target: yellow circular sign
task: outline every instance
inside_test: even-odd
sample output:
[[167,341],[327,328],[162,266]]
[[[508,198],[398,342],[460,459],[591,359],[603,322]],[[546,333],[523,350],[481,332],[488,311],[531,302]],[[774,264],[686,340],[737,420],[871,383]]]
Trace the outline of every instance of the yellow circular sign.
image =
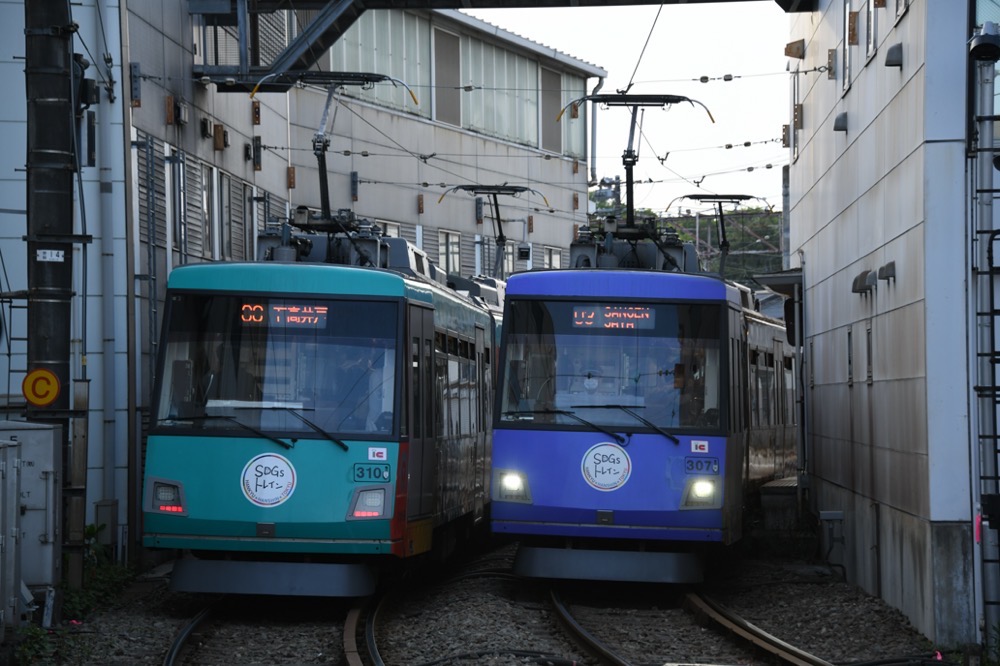
[[58,377],[51,371],[47,369],[35,369],[27,374],[22,384],[22,392],[28,402],[35,406],[40,407],[48,406],[54,402],[60,393],[60,383]]

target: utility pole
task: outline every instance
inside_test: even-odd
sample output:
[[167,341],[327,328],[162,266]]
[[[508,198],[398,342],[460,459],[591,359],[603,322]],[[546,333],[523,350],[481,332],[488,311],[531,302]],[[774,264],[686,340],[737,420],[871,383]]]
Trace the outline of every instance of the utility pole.
[[85,435],[80,446],[74,446],[79,437],[70,437],[71,392],[70,348],[73,283],[73,244],[85,240],[74,234],[73,181],[77,168],[74,121],[80,89],[75,88],[73,67],[77,67],[80,82],[85,63],[72,57],[72,41],[76,28],[70,14],[70,4],[64,0],[32,0],[25,3],[25,84],[27,107],[26,155],[27,269],[27,366],[26,387],[42,387],[43,400],[28,400],[27,420],[61,424],[63,441],[63,505],[64,525],[61,531],[68,565],[65,576],[72,587],[82,586],[82,552],[85,534],[86,458]]

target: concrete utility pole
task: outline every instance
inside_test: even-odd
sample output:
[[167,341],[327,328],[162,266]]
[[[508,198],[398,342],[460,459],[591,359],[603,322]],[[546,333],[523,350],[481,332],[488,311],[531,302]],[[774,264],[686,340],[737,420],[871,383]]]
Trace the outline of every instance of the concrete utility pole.
[[[73,181],[77,166],[74,136],[77,100],[81,92],[74,82],[74,67],[78,69],[76,80],[82,82],[83,63],[72,58],[72,41],[76,26],[71,22],[70,3],[63,0],[32,0],[25,3],[25,83],[27,106],[26,196],[27,220],[27,364],[26,391],[28,420],[61,424],[63,438],[64,502],[65,528],[62,535],[69,560],[66,575],[72,587],[82,585],[82,549],[85,533],[86,449],[78,450],[69,436],[71,380],[70,366],[71,304],[73,293],[73,243],[84,240],[74,234]],[[32,400],[28,393],[36,387],[43,400]]]

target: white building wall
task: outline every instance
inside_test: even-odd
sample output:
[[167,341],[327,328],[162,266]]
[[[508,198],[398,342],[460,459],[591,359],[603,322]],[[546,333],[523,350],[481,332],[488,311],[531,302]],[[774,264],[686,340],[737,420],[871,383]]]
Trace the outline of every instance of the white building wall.
[[[804,125],[797,133],[798,158],[791,163],[789,213],[792,249],[798,251],[803,271],[809,409],[808,449],[813,477],[812,501],[816,510],[843,510],[843,544],[829,544],[832,559],[843,564],[850,579],[902,610],[921,632],[943,645],[976,642],[969,419],[970,391],[966,340],[969,232],[965,212],[965,120],[968,17],[964,3],[947,0],[913,0],[897,19],[896,1],[876,10],[877,52],[865,58],[867,1],[849,0],[850,10],[858,13],[858,45],[844,43],[844,0],[820,0],[818,11],[792,17],[790,40],[805,39],[806,58],[791,64],[802,72],[827,65],[829,50],[835,50],[835,79],[824,72],[796,74]],[[894,261],[895,279],[874,279],[872,288],[858,293],[852,289],[866,270],[876,272]],[[885,66],[886,50],[894,43],[902,43],[903,67]],[[844,88],[843,56],[845,47],[852,55],[849,90]],[[835,119],[846,112],[847,132],[833,130]]]

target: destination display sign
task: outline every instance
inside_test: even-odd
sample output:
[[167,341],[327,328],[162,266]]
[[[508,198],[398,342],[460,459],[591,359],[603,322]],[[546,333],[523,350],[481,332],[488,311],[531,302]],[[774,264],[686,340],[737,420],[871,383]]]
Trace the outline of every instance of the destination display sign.
[[572,328],[613,329],[655,329],[655,312],[651,307],[625,305],[597,304],[596,305],[574,306],[572,312]]
[[243,325],[250,326],[285,328],[317,328],[322,329],[326,327],[329,307],[325,305],[307,304],[293,304],[287,303],[275,304],[255,302],[244,302],[240,309],[240,319]]

